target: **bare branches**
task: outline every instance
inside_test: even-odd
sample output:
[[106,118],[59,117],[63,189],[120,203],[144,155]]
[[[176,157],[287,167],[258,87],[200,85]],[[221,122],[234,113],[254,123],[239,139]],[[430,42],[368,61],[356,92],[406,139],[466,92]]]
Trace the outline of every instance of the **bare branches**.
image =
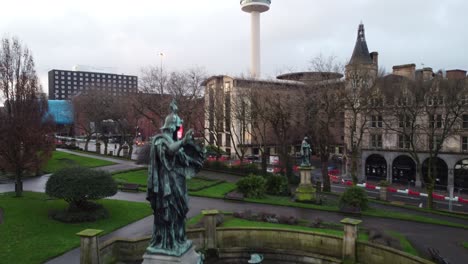
[[39,171],[42,164],[48,157],[51,151],[53,141],[50,134],[52,131],[52,123],[51,118],[47,116],[48,107],[46,99],[39,84],[34,67],[34,61],[28,49],[22,47],[21,43],[16,39],[2,39],[0,51],[0,90],[5,100],[4,105],[4,109],[0,109],[0,166],[6,170],[15,174],[16,182],[16,193],[19,197],[22,192],[22,177],[25,172],[36,173]]

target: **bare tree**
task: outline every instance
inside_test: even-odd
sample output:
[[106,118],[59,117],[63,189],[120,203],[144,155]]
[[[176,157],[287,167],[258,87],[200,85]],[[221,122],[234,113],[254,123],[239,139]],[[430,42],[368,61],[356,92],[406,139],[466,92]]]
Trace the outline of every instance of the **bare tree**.
[[321,161],[322,167],[323,191],[331,191],[330,180],[328,176],[328,164],[333,145],[337,144],[340,133],[344,128],[341,127],[342,115],[344,109],[343,100],[340,96],[343,92],[344,88],[344,83],[339,79],[339,75],[343,70],[342,65],[336,62],[336,58],[332,56],[327,58],[321,54],[310,61],[310,70],[318,74],[316,81],[307,84],[304,89],[303,95],[305,114],[305,123],[310,125],[308,127],[308,134],[312,136],[313,147],[318,151]]
[[366,69],[351,68],[351,69],[347,71],[347,84],[341,96],[343,98],[345,110],[345,130],[346,152],[350,154],[351,168],[351,173],[353,184],[357,184],[358,180],[357,174],[358,164],[358,160],[360,156],[364,136],[367,129],[369,119],[372,109],[368,105],[373,97],[376,77],[371,72]]
[[53,142],[52,135],[53,127],[53,123],[47,114],[48,108],[47,100],[43,94],[35,69],[34,61],[30,52],[27,48],[23,48],[19,40],[15,39],[2,39],[0,51],[0,90],[4,98],[4,108],[0,112],[0,167],[15,175],[15,186],[16,196],[22,196],[22,179],[25,172],[38,171],[39,166],[49,158],[52,150]]
[[461,98],[466,95],[467,89],[465,80],[448,80],[441,77],[437,77],[429,82],[418,85],[420,89],[425,91],[424,105],[421,105],[424,110],[424,116],[421,118],[427,118],[421,127],[423,132],[427,139],[428,144],[427,149],[429,155],[425,183],[426,189],[428,193],[428,200],[427,207],[433,209],[433,199],[432,194],[435,186],[435,182],[438,176],[436,165],[437,158],[443,150],[444,142],[455,133],[457,124],[461,123],[462,116],[465,114],[467,109],[465,103]]
[[226,119],[226,126],[229,127],[230,135],[231,145],[240,161],[240,165],[242,166],[245,155],[251,142],[250,138],[251,132],[251,116],[252,116],[250,104],[250,89],[246,88],[241,88],[236,90],[235,94],[226,96],[225,101],[226,107],[232,110],[231,111],[229,118]]
[[300,140],[300,134],[303,134],[304,128],[303,120],[300,117],[300,111],[302,108],[299,103],[299,95],[296,84],[289,86],[285,84],[281,88],[272,90],[263,96],[266,108],[265,117],[271,128],[276,139],[280,161],[281,171],[285,173],[291,183],[293,175],[292,170],[292,165],[290,157],[290,149],[295,140]]
[[174,97],[178,104],[179,110],[179,114],[184,120],[184,126],[189,127],[193,127],[197,125],[197,121],[203,113],[202,100],[204,93],[201,83],[206,77],[205,71],[201,67],[196,67],[181,71],[167,72],[159,67],[149,66],[142,69],[142,75],[140,83],[140,92],[135,98],[132,104],[134,108],[139,114],[148,119],[157,127],[168,113],[169,110],[167,106]]

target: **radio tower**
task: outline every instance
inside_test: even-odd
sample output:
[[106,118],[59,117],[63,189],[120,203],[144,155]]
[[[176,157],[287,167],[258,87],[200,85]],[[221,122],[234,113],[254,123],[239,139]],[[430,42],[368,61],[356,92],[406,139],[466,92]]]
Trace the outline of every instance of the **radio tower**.
[[251,14],[251,76],[252,78],[256,78],[260,77],[260,13],[267,12],[270,8],[271,0],[240,0],[242,11],[247,12]]

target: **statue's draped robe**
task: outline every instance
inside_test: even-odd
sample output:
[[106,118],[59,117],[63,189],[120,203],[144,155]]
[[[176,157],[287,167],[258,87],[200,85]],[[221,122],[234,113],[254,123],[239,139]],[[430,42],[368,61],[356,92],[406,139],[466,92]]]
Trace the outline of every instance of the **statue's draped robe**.
[[188,210],[188,197],[186,183],[186,178],[190,178],[196,174],[195,168],[189,166],[191,158],[185,154],[183,148],[171,154],[168,150],[169,146],[174,143],[171,137],[165,134],[162,134],[155,137],[152,141],[148,181],[148,189],[147,198],[150,202],[154,213],[154,222],[153,233],[150,245],[147,250],[150,253],[158,253],[179,256],[189,249],[191,245],[191,241],[187,240],[185,234],[185,221]]

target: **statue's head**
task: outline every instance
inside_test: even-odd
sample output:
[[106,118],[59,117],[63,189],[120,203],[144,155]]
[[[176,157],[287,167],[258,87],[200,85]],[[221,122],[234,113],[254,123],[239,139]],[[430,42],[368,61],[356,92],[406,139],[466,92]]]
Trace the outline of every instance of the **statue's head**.
[[166,131],[170,133],[174,133],[177,129],[177,115],[175,115],[171,113],[165,119],[164,125],[161,128],[162,131]]

